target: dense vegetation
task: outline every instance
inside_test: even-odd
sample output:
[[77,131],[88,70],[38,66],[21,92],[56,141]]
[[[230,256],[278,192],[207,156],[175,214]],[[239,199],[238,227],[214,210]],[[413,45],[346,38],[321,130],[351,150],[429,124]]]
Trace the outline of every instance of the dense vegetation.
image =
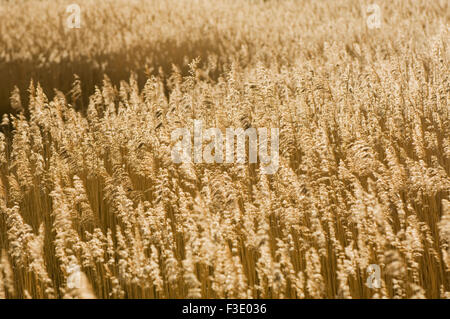
[[[81,29],[66,29],[66,1],[0,1],[0,104],[13,113],[2,116],[0,140],[0,298],[59,298],[66,297],[133,298],[450,298],[450,203],[449,28],[448,1],[380,1],[382,21],[380,29],[368,29],[366,8],[369,2],[352,0],[338,1],[99,1],[78,0],[82,12]],[[180,127],[192,128],[194,119],[201,119],[206,127],[280,128],[280,167],[274,175],[260,174],[261,164],[173,163],[171,132]],[[381,266],[381,288],[367,287],[368,265]],[[79,275],[81,285],[71,285],[71,278]]]

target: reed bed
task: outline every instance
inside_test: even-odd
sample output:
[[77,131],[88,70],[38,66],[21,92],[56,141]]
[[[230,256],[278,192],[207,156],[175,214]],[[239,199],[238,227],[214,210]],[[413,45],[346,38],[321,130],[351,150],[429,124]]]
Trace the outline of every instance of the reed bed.
[[[392,1],[381,4],[384,25],[378,30],[368,30],[363,13],[364,1],[249,1],[239,7],[237,1],[182,1],[184,9],[172,9],[173,1],[103,1],[96,11],[84,10],[84,27],[75,35],[51,26],[62,2],[31,1],[0,3],[16,15],[38,7],[44,20],[3,20],[0,12],[0,43],[7,45],[1,51],[0,70],[16,65],[24,72],[15,74],[28,87],[12,89],[4,84],[13,113],[4,114],[0,126],[0,298],[450,298],[450,182],[449,49],[448,4],[444,1]],[[193,120],[202,120],[205,127],[280,128],[280,167],[274,175],[261,174],[261,164],[174,163],[170,155],[175,142],[171,140],[171,132],[179,127],[193,128]],[[42,85],[40,80],[24,78],[39,55],[44,64],[65,53],[74,61],[113,61],[115,54],[131,53],[122,65],[114,65],[128,76],[108,75],[108,67],[97,75],[89,65],[77,79],[61,71],[62,80],[52,79]],[[182,38],[193,46],[190,52],[178,52],[178,48],[147,63],[160,71],[142,73],[141,59],[158,57],[157,43]],[[367,286],[369,265],[380,266],[380,288]],[[210,39],[213,51],[195,45],[194,38],[201,35]],[[153,18],[161,33],[148,33],[145,17]],[[38,76],[43,78],[64,67],[65,59]],[[122,40],[112,41],[114,32],[126,33]],[[122,10],[101,11],[106,4]],[[78,1],[90,9],[93,1]],[[35,23],[42,25],[40,30],[29,29]],[[14,37],[22,37],[24,44],[15,43]],[[84,90],[86,80],[92,92]],[[46,36],[40,47],[33,46]],[[83,47],[74,38],[82,37]]]

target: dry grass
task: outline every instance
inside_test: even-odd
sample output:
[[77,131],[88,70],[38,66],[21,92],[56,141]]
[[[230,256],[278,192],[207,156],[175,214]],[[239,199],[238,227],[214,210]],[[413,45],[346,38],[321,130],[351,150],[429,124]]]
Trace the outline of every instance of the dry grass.
[[[448,3],[444,1],[400,1],[382,2],[383,22],[381,30],[366,29],[363,1],[249,1],[242,5],[236,1],[183,1],[183,10],[173,9],[173,1],[146,1],[146,8],[136,11],[142,1],[101,2],[99,8],[87,0],[78,1],[84,9],[84,27],[72,33],[53,19],[64,11],[64,1],[0,2],[15,17],[34,13],[36,19],[2,19],[6,11],[0,11],[0,67],[5,83],[0,89],[9,99],[13,85],[29,85],[26,101],[17,89],[11,96],[11,104],[20,112],[2,117],[0,141],[0,298],[275,298],[450,298],[450,179],[449,52]],[[174,164],[171,158],[171,130],[181,127],[192,128],[194,119],[202,119],[206,127],[276,127],[280,129],[280,169],[273,175],[260,174],[259,164]],[[381,266],[381,289],[371,289],[365,285],[370,263]],[[115,61],[110,79],[92,65],[105,63]],[[82,270],[79,288],[67,284],[76,267]],[[162,71],[144,77],[145,65]],[[34,71],[42,84],[28,83]],[[202,62],[184,63],[199,55]],[[76,73],[66,66],[83,65]],[[94,94],[85,91],[86,82]],[[73,83],[73,73],[81,77]],[[50,96],[52,87],[60,89]],[[101,11],[110,4],[114,9]]]

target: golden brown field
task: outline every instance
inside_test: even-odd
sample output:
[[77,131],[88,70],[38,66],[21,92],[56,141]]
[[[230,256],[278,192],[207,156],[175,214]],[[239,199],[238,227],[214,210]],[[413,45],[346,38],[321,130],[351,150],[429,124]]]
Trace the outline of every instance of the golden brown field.
[[[8,1],[0,0],[0,109],[3,113],[0,129],[0,298],[450,298],[450,47],[450,9],[448,1],[434,0],[251,1],[225,0]],[[175,143],[170,137],[174,128],[192,128],[195,119],[203,121],[205,127],[279,128],[279,168],[275,174],[261,174],[261,163],[174,163],[170,155]],[[66,26],[66,6],[74,1],[81,7],[81,28],[72,30]],[[367,7],[375,2],[381,9],[381,28],[369,28]],[[379,288],[367,286],[374,264],[380,268]]]

